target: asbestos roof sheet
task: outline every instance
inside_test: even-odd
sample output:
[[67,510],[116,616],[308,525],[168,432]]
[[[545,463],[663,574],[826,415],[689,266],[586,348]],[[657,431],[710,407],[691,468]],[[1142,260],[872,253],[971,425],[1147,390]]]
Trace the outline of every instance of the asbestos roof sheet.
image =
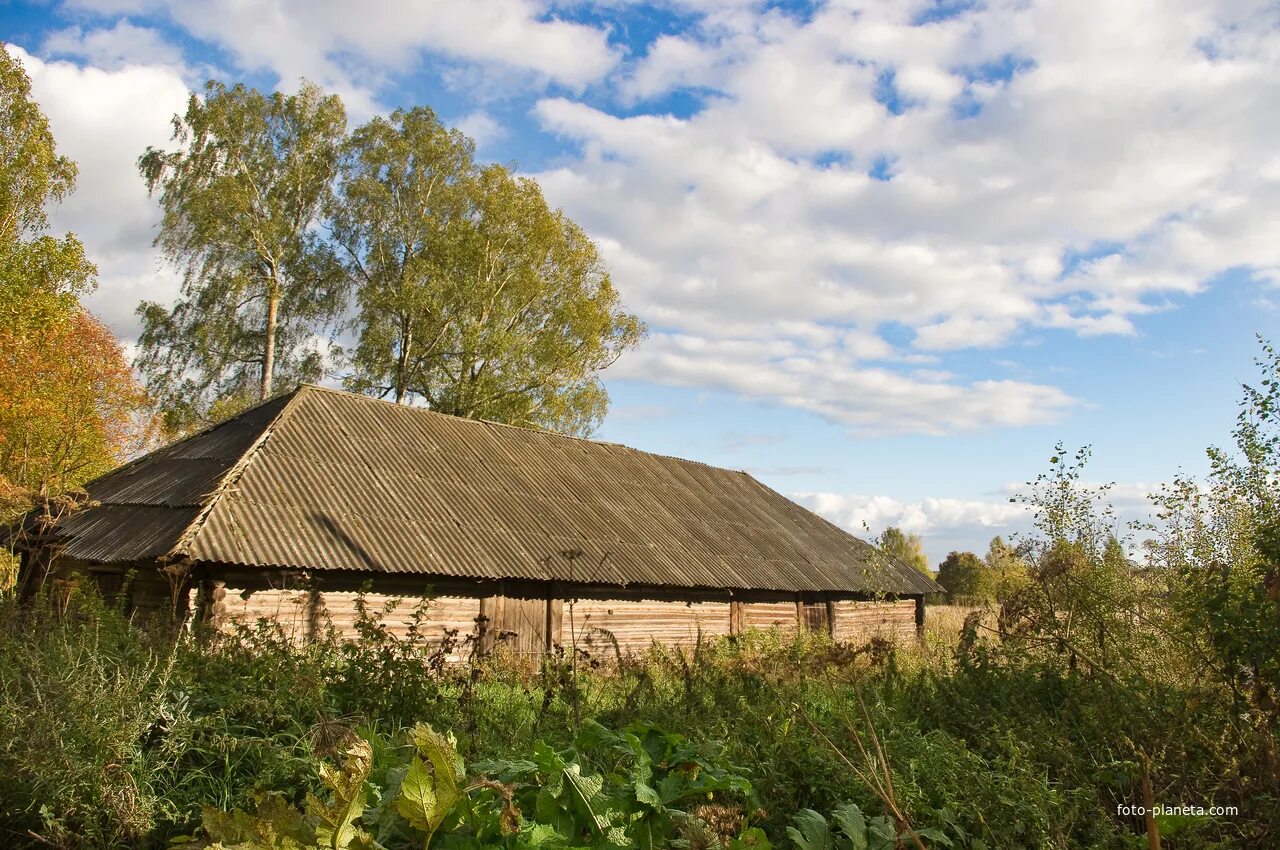
[[168,556],[264,568],[329,569],[450,576],[785,591],[932,593],[940,588],[926,577],[741,473],[609,444],[456,417],[307,385],[212,428],[139,459],[87,485],[96,505],[64,521],[58,529],[70,555],[89,561],[122,562]]

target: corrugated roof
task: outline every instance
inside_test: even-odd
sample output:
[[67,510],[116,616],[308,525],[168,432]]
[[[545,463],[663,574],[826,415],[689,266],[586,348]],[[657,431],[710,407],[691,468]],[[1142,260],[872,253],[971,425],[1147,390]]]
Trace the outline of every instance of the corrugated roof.
[[931,580],[742,473],[583,439],[454,417],[306,384],[213,428],[147,455],[91,483],[85,488],[99,505],[72,516],[58,529],[70,556],[105,563],[169,556],[247,566],[312,570],[338,569],[480,578],[503,578],[759,590],[930,593],[940,590]]

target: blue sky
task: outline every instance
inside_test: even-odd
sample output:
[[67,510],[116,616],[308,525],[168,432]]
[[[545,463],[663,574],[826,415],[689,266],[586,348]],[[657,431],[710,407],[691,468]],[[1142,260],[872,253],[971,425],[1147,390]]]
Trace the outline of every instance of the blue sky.
[[1044,467],[1055,441],[1095,446],[1090,478],[1114,482],[1124,516],[1141,515],[1143,494],[1179,470],[1203,471],[1205,445],[1227,441],[1241,382],[1253,379],[1254,333],[1275,337],[1280,298],[1280,13],[1274,4],[1196,0],[780,3],[680,0],[654,4],[468,0],[378,3],[139,0],[58,0],[0,5],[0,35],[23,61],[64,150],[81,164],[79,190],[57,210],[54,225],[79,232],[101,269],[101,286],[88,303],[128,345],[138,331],[132,310],[141,298],[173,299],[178,280],[149,246],[157,213],[131,163],[146,145],[167,143],[170,117],[207,77],[292,89],[303,76],[343,95],[354,124],[395,107],[426,104],[477,139],[482,157],[515,164],[597,239],[626,303],[651,325],[651,339],[608,371],[613,408],[597,437],[747,471],[856,532],[896,524],[922,535],[935,562],[953,548],[983,549],[991,536],[1025,530],[1026,518],[1008,497]]

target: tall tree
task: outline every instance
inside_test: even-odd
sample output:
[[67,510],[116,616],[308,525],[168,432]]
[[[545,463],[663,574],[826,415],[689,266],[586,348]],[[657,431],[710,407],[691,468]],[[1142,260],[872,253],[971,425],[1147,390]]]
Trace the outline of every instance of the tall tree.
[[31,96],[30,81],[20,63],[0,45],[0,246],[9,247],[43,232],[47,227],[46,204],[59,201],[73,188],[77,170],[73,161],[57,154],[53,135],[46,117]]
[[1202,658],[1213,659],[1204,672],[1219,677],[1229,688],[1240,712],[1264,729],[1266,752],[1274,782],[1280,784],[1280,752],[1276,752],[1280,729],[1280,353],[1273,344],[1259,336],[1261,381],[1244,387],[1231,448],[1209,448],[1209,474],[1202,481],[1180,474],[1153,497],[1160,510],[1152,552],[1160,574],[1169,576],[1169,600],[1179,616],[1178,628]]
[[36,496],[53,497],[109,469],[136,446],[146,430],[138,414],[145,400],[112,333],[81,308],[77,297],[92,290],[97,272],[74,233],[59,237],[48,235],[47,208],[74,188],[75,164],[58,154],[48,122],[31,96],[29,80],[18,62],[0,48],[0,514],[21,514]]
[[897,527],[889,526],[874,540],[875,544],[887,553],[892,555],[907,564],[915,568],[926,576],[932,576],[928,559],[924,552],[921,536],[914,534],[907,534]]
[[987,553],[983,559],[984,568],[977,595],[988,600],[1002,599],[1015,590],[1025,585],[1029,578],[1029,565],[1017,546],[1012,545],[997,535],[990,541]]
[[958,597],[971,600],[981,595],[983,591],[986,567],[982,560],[974,553],[951,551],[940,565],[937,577],[937,582],[946,589],[948,596],[954,599]]
[[192,95],[185,116],[174,118],[175,151],[148,148],[138,163],[150,191],[159,192],[163,216],[155,245],[183,272],[182,299],[171,309],[145,301],[138,310],[143,326],[137,363],[172,424],[206,415],[219,400],[234,405],[269,397],[280,382],[319,377],[322,357],[312,341],[315,330],[342,309],[342,277],[314,227],[331,191],[347,123],[341,100],[304,81],[297,95],[264,94],[240,84],[230,88],[210,80],[202,97]]
[[28,293],[42,292],[61,301],[69,308],[76,303],[76,297],[92,289],[97,269],[86,259],[83,246],[73,233],[59,238],[48,234],[47,207],[63,199],[74,187],[77,170],[75,163],[58,153],[48,120],[31,96],[30,81],[20,63],[0,46],[0,284],[6,305]]
[[67,309],[63,303],[38,291],[29,291],[12,300],[6,296],[0,328],[0,469],[8,482],[20,492],[53,496],[106,472],[142,444],[146,432],[137,415],[147,402],[113,334],[98,320],[80,308]]
[[350,277],[355,282],[359,311],[357,322],[358,338],[346,384],[349,389],[404,401],[421,363],[436,350],[452,325],[450,289],[459,283],[450,276],[450,253],[458,250],[462,230],[468,226],[470,183],[474,178],[473,144],[458,131],[446,128],[428,107],[394,112],[388,120],[380,117],[354,131],[344,153],[340,193],[331,210],[331,229]]
[[548,206],[536,182],[516,177],[502,166],[475,167],[470,140],[443,127],[429,110],[417,109],[373,122],[355,133],[344,162],[342,187],[335,206],[334,231],[358,288],[357,342],[347,388],[405,401],[415,396],[434,409],[456,415],[551,428],[570,433],[589,433],[602,419],[609,401],[598,374],[644,337],[644,324],[621,308],[618,295],[592,241],[578,225]]

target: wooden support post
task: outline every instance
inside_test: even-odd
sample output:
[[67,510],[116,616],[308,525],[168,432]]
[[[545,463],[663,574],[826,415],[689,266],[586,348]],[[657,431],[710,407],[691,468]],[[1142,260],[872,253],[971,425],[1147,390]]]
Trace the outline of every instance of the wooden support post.
[[835,621],[836,615],[836,607],[834,601],[829,599],[825,602],[826,610],[827,632],[834,639],[836,635],[836,625]]
[[43,588],[52,568],[52,559],[46,546],[39,549],[23,549],[20,553],[17,587],[19,600],[27,603]]
[[746,603],[736,599],[730,601],[730,625],[730,635],[737,635],[743,634],[746,630],[746,612],[745,607]]
[[804,604],[802,600],[797,596],[795,604],[796,622],[798,631],[807,630],[808,627]]
[[478,655],[488,655],[493,648],[502,618],[503,598],[500,587],[498,593],[491,596],[482,597],[480,601],[476,633]]
[[305,639],[307,643],[313,643],[322,635],[325,625],[324,621],[326,612],[324,598],[313,582],[307,592],[305,630]]
[[915,606],[915,624],[917,637],[922,640],[924,636],[925,618],[925,597],[917,594],[914,598]]
[[226,595],[225,582],[208,578],[204,578],[200,583],[197,594],[196,611],[196,622],[198,626],[205,626],[217,629],[221,624],[225,615],[225,605],[224,600]]
[[545,636],[544,634],[545,651],[550,653],[558,646],[563,644],[563,619],[564,603],[558,583],[552,582],[548,587],[546,607]]

